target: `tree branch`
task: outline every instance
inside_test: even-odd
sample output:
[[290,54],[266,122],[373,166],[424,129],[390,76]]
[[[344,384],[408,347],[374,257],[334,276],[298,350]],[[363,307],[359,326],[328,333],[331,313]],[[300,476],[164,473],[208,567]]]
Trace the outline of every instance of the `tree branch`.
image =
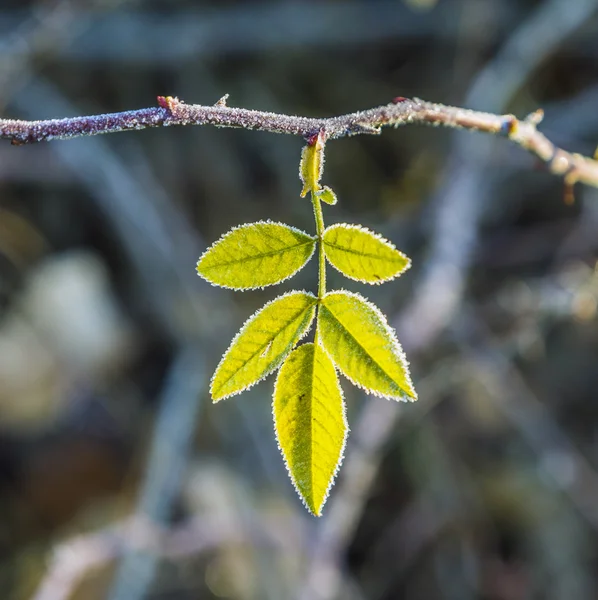
[[379,134],[382,127],[419,123],[466,129],[505,136],[540,159],[554,175],[564,177],[568,186],[580,182],[598,188],[598,160],[590,158],[558,148],[536,129],[544,114],[540,109],[522,121],[511,115],[498,115],[427,102],[419,99],[395,98],[391,104],[332,118],[310,118],[272,113],[226,106],[226,95],[213,106],[191,105],[172,97],[158,96],[158,107],[91,116],[35,121],[0,119],[0,137],[9,139],[17,145],[56,139],[64,139],[152,127],[179,125],[213,125],[219,127],[231,127],[302,136],[307,139],[322,130],[328,140],[362,134]]

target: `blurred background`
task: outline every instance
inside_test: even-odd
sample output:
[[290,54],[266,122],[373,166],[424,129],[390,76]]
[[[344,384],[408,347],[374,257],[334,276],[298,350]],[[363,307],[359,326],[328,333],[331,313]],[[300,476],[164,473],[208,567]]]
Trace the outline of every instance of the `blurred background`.
[[[343,379],[351,430],[344,465],[320,520],[307,514],[290,483],[274,439],[271,411],[272,378],[240,396],[212,407],[208,394],[209,377],[244,319],[282,289],[316,289],[314,264],[278,288],[240,294],[210,287],[195,275],[195,262],[204,249],[233,225],[269,218],[313,231],[311,204],[299,196],[300,139],[256,132],[195,127],[158,129],[19,147],[0,143],[0,584],[4,599],[85,600],[197,599],[298,600],[458,600],[589,599],[598,597],[598,191],[577,186],[574,204],[566,204],[563,184],[507,140],[419,126],[331,142],[323,180],[340,196],[338,205],[326,208],[325,221],[360,223],[383,234],[414,260],[412,269],[395,282],[372,288],[350,284],[329,268],[330,287],[346,286],[367,296],[388,314],[409,357],[419,401],[411,406],[365,396]],[[543,106],[543,132],[564,148],[592,156],[598,141],[598,0],[56,0],[3,0],[0,7],[0,107],[4,117],[33,119],[72,116],[156,106],[156,95],[175,95],[189,103],[212,104],[229,92],[229,105],[309,116],[330,116],[385,104],[398,95],[523,116]]]

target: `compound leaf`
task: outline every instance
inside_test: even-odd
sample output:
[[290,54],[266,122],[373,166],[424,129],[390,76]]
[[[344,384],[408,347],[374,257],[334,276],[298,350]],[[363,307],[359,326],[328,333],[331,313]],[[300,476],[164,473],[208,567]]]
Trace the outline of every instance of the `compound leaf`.
[[325,253],[328,260],[333,266],[347,277],[364,283],[377,284],[393,279],[409,268],[410,264],[410,259],[396,249],[392,243],[363,227],[354,225],[336,224],[326,229],[323,238]]
[[302,231],[284,224],[266,221],[242,225],[229,231],[211,246],[200,258],[197,264],[197,271],[204,278],[215,285],[235,289],[252,289],[278,283],[293,275],[306,264],[313,254],[316,242],[315,238]]
[[246,321],[220,362],[212,378],[210,390],[214,402],[241,392],[252,386],[278,368],[296,344],[308,331],[314,317],[317,300],[312,294],[305,292],[290,292],[271,301]]
[[416,400],[417,396],[411,383],[407,362],[396,337],[382,313],[360,295],[342,291],[326,294],[320,304],[317,327],[319,339],[333,361],[348,379],[368,392],[384,397],[405,400]]
[[277,439],[293,484],[308,509],[319,517],[341,462],[348,429],[343,398],[333,363],[320,346],[308,343],[297,348],[288,356],[277,377],[273,402],[273,410]]

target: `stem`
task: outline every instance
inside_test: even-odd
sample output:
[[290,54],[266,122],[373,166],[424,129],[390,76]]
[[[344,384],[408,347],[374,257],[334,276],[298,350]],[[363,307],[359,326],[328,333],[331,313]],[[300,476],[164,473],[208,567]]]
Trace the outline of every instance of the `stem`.
[[[324,225],[322,208],[320,199],[316,196],[312,190],[311,196],[314,212],[316,227],[316,232],[318,239],[318,259],[319,263],[318,274],[318,318],[317,322],[319,322],[319,315],[321,302],[326,292],[326,262],[323,241]],[[318,345],[319,330],[316,324],[314,343]]]
[[318,239],[319,278],[318,293],[318,301],[322,300],[326,292],[326,263],[323,243],[324,225],[322,208],[320,199],[312,192],[311,196],[314,210],[316,226],[316,232]]

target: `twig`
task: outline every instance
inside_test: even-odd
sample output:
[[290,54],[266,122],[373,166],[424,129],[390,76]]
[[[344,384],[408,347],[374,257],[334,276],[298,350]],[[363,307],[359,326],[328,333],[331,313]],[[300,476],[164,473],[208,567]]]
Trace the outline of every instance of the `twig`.
[[[191,4],[178,3],[177,10],[162,13],[159,18],[141,2],[139,8],[99,15],[83,5],[78,10],[79,18],[90,18],[84,36],[79,36],[73,43],[59,49],[58,57],[70,64],[111,64],[162,67],[209,61],[211,58],[252,53],[267,53],[309,48],[318,51],[331,47],[337,48],[362,46],[387,41],[394,43],[401,39],[438,40],[452,41],[458,38],[470,44],[484,43],[492,45],[523,17],[525,10],[517,0],[503,0],[492,5],[492,10],[481,11],[473,24],[465,27],[460,14],[450,3],[440,2],[432,13],[417,11],[395,0],[377,0],[373,3],[359,0],[276,2],[258,0],[254,2],[216,3],[208,9],[199,10]],[[25,10],[0,10],[0,31],[13,31],[20,26]],[[19,48],[8,45],[3,49],[8,55],[18,53]],[[589,40],[593,39],[591,30],[585,34]]]
[[579,182],[598,187],[598,161],[558,148],[536,129],[542,117],[542,111],[537,111],[521,121],[512,115],[498,115],[427,102],[419,99],[396,98],[391,104],[331,118],[310,118],[228,107],[221,100],[212,106],[186,104],[176,98],[158,96],[158,107],[91,116],[35,121],[0,119],[0,137],[9,139],[16,145],[56,139],[65,139],[153,127],[177,125],[209,125],[257,130],[273,133],[296,135],[308,138],[323,130],[327,140],[362,134],[379,134],[382,127],[419,123],[465,129],[506,136],[541,160],[553,174],[564,177],[569,185]]
[[122,522],[116,523],[100,531],[81,534],[55,546],[48,570],[32,600],[67,600],[75,595],[79,586],[92,573],[106,568],[132,550],[148,553],[165,561],[176,562],[198,556],[210,550],[218,549],[227,544],[240,545],[251,543],[282,553],[290,552],[291,542],[276,533],[267,522],[256,524],[254,532],[241,529],[234,523],[215,521],[210,517],[195,518],[169,528],[164,528],[146,519],[132,517]]
[[[522,438],[537,455],[540,468],[548,475],[553,487],[565,494],[579,513],[594,530],[598,532],[598,474],[595,468],[575,446],[565,431],[561,428],[542,402],[538,399],[513,361],[501,348],[481,319],[471,309],[453,328],[457,342],[474,369],[476,379],[484,386],[498,409],[512,424]],[[565,477],[555,464],[560,459],[559,465],[566,464],[569,468]],[[480,339],[478,344],[471,339]]]
[[[162,398],[148,464],[148,470],[137,509],[137,517],[142,523],[147,521],[157,526],[166,525],[170,520],[175,500],[179,492],[191,447],[201,405],[201,392],[206,381],[201,366],[204,358],[198,349],[191,345],[181,349],[170,372]],[[145,597],[154,577],[159,558],[156,553],[142,549],[133,549],[126,553],[120,565],[109,596],[113,600],[140,600]]]

